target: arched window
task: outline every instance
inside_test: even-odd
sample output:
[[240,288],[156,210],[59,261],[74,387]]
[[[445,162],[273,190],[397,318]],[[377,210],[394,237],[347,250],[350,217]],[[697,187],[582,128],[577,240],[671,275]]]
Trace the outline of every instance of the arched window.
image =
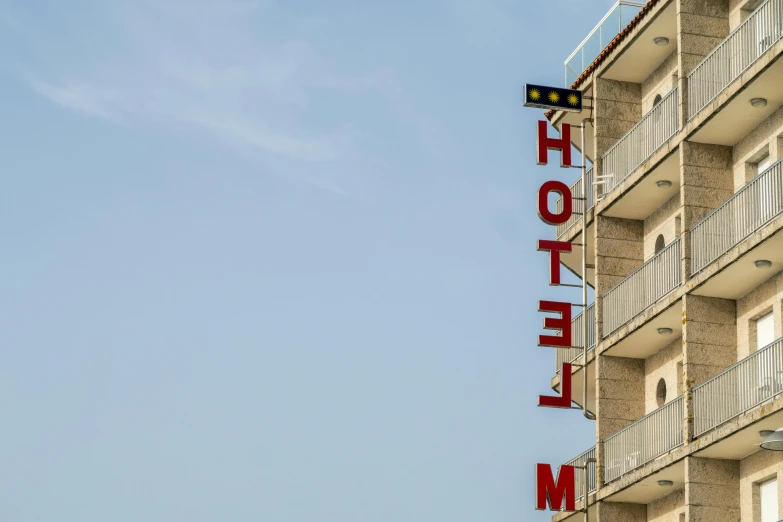
[[665,246],[665,241],[664,237],[661,233],[657,238],[655,244],[655,254],[657,254],[663,250]]
[[655,96],[654,100],[653,107],[657,105],[662,99],[662,96],[659,94]]
[[666,385],[665,381],[662,377],[657,384],[656,397],[656,401],[658,408],[664,405],[666,401]]

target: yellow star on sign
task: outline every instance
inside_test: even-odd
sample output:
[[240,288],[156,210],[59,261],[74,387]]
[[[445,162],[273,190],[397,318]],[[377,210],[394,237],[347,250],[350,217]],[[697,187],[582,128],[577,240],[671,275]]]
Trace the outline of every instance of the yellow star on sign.
[[569,95],[567,99],[569,104],[573,106],[576,106],[579,102],[579,96],[573,93]]
[[560,98],[559,97],[558,93],[554,91],[551,91],[548,96],[549,101],[553,103],[558,103]]
[[540,100],[541,96],[541,92],[536,89],[532,89],[529,94],[531,99],[535,101],[536,101]]

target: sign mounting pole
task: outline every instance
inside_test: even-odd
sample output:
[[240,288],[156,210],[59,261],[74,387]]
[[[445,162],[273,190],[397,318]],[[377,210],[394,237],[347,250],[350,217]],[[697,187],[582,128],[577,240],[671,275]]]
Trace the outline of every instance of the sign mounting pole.
[[588,466],[591,463],[595,464],[598,461],[594,458],[586,458],[583,467],[584,471],[583,499],[584,513],[584,522],[589,522],[588,508],[589,486],[588,482],[589,478]]
[[[587,353],[588,349],[587,296],[587,237],[586,233],[587,221],[587,201],[588,191],[586,175],[586,164],[585,141],[586,123],[593,121],[590,118],[582,119],[581,132],[581,149],[582,163],[581,168],[582,200],[582,229],[581,233],[582,253],[581,261],[583,282],[582,287],[582,323],[583,357],[582,363],[583,379],[583,414],[587,419],[595,420],[595,415],[587,409],[588,368]],[[587,521],[587,512],[585,509],[585,521]],[[587,496],[585,496],[585,506],[587,502]]]

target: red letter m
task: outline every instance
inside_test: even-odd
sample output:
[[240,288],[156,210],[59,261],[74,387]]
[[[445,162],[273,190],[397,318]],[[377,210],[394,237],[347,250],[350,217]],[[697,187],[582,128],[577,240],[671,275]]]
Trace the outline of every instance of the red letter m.
[[575,468],[572,466],[561,466],[559,470],[557,480],[553,476],[551,466],[547,464],[536,464],[536,510],[546,510],[548,503],[550,511],[561,511],[563,502],[565,499],[565,511],[575,511]]

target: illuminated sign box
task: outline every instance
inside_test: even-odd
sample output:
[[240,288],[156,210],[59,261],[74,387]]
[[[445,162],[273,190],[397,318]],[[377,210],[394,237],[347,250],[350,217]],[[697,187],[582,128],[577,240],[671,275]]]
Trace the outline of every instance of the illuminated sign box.
[[525,107],[532,107],[546,109],[560,110],[572,112],[581,112],[583,107],[582,91],[555,87],[527,84],[525,86]]

